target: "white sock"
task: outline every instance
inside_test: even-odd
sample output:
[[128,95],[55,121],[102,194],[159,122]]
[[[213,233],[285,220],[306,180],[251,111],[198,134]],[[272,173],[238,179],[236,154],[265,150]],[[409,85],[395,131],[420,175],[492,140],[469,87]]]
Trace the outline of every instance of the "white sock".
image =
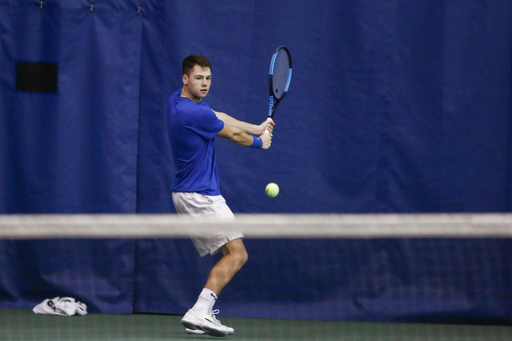
[[196,311],[200,311],[204,312],[209,313],[212,311],[213,307],[217,299],[217,295],[212,291],[206,288],[203,288],[203,289],[199,296],[197,301],[191,310]]

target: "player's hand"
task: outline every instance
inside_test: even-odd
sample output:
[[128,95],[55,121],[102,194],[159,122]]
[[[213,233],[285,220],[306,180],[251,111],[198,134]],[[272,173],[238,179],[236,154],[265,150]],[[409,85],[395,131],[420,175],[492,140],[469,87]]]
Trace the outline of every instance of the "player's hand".
[[258,134],[256,135],[261,135],[267,133],[272,133],[273,129],[275,125],[274,121],[270,118],[267,118],[263,123],[258,126]]
[[263,143],[262,148],[263,149],[269,149],[271,145],[272,139],[272,133],[263,133],[260,137]]

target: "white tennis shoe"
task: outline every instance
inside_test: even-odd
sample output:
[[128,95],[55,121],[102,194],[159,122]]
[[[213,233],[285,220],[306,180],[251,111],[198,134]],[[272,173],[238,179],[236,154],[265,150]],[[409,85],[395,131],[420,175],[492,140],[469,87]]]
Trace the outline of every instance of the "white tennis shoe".
[[219,309],[212,311],[209,315],[208,313],[200,312],[189,310],[181,320],[182,325],[185,326],[187,332],[193,334],[203,334],[205,333],[209,335],[221,337],[229,335],[234,334],[234,329],[230,327],[225,326],[217,319],[215,315],[219,314]]
[[[199,329],[192,329],[186,328],[186,332],[190,334],[202,335],[206,333],[203,330]],[[234,329],[230,327],[226,326],[228,330],[228,335],[233,335],[234,333]]]

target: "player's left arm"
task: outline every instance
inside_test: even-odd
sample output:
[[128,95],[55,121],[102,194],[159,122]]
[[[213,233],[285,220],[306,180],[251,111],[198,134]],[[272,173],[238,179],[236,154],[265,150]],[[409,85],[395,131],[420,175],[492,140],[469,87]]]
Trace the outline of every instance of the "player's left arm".
[[226,113],[214,111],[217,117],[226,124],[232,126],[236,127],[248,134],[258,136],[264,134],[266,129],[271,133],[275,124],[272,119],[269,118],[259,125],[252,124],[238,120],[227,114]]
[[[272,134],[263,134],[258,137],[247,133],[237,127],[224,123],[223,129],[217,133],[217,136],[227,139],[236,144],[249,147],[259,148],[266,149],[270,148],[272,139]],[[257,139],[260,143],[255,143]]]

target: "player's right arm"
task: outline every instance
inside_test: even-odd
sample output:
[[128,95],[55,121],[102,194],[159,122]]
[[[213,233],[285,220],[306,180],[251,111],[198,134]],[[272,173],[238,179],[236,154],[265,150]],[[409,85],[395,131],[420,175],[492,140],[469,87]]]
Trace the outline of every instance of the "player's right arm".
[[238,128],[249,134],[258,136],[262,134],[266,131],[272,132],[273,128],[275,124],[271,118],[267,118],[264,122],[259,125],[252,124],[242,121],[238,120],[231,116],[225,113],[213,110],[217,117],[225,123]]
[[[249,147],[253,144],[254,140],[253,135],[249,135],[241,129],[237,127],[225,123],[223,129],[216,135],[218,136],[227,139],[232,142],[236,144]],[[272,134],[264,134],[258,137],[263,141],[262,149],[267,149],[271,147]]]

